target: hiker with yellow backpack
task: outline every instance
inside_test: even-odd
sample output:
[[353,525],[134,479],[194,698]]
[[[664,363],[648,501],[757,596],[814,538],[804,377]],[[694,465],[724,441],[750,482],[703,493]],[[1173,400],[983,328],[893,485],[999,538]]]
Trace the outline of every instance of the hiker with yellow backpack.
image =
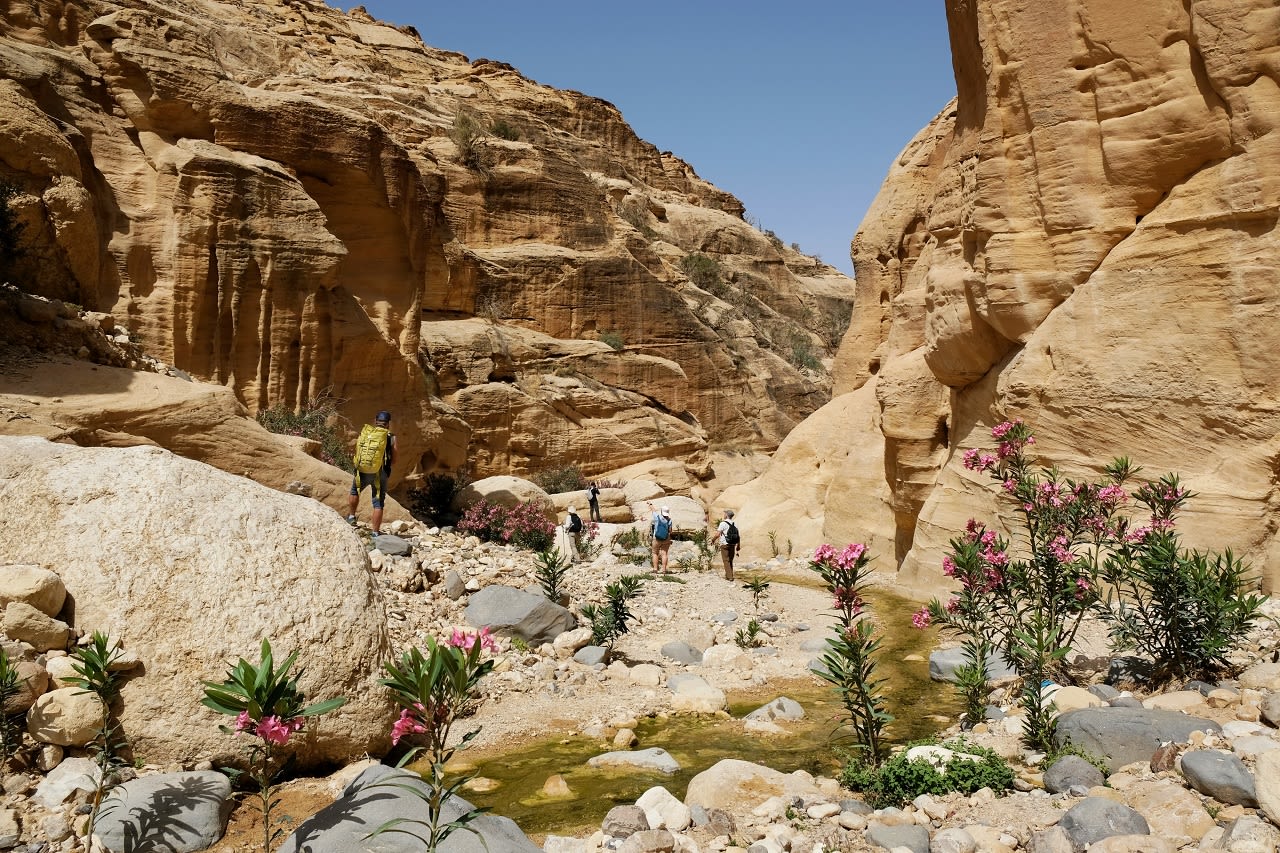
[[371,523],[373,535],[377,537],[380,533],[387,484],[396,453],[396,438],[389,430],[391,415],[386,411],[379,411],[373,424],[364,424],[357,440],[353,460],[354,466],[353,481],[349,496],[347,522],[354,526],[361,493],[366,487],[373,486]]

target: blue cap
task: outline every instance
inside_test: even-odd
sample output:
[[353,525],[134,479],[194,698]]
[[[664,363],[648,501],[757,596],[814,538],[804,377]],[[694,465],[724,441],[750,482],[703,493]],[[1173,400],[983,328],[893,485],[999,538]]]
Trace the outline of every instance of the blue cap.
[[386,410],[378,412],[375,419],[378,423],[379,422],[389,423],[391,419],[391,414]]

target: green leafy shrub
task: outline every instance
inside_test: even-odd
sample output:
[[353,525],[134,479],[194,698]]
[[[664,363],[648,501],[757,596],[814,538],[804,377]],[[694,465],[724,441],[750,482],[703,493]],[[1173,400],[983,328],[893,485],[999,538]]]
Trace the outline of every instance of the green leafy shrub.
[[569,571],[570,561],[562,555],[556,547],[549,550],[538,552],[535,556],[535,573],[545,597],[552,602],[559,603],[564,595],[563,585]]
[[656,231],[649,224],[649,212],[647,204],[637,201],[630,201],[619,206],[618,215],[643,235],[646,239],[653,240],[658,236]]
[[620,351],[624,349],[625,345],[624,339],[619,332],[610,330],[605,330],[598,333],[599,340],[605,343],[616,351]]
[[790,334],[790,361],[794,366],[816,372],[820,372],[824,369],[822,363],[813,351],[811,339],[802,332],[795,331]]
[[603,605],[591,604],[584,605],[580,611],[583,619],[591,625],[593,645],[611,646],[615,638],[629,632],[629,621],[634,617],[629,608],[629,601],[640,593],[645,578],[637,575],[623,575],[618,581],[608,584],[605,590],[606,600]]
[[1227,549],[1223,554],[1183,550],[1175,525],[1178,510],[1195,495],[1181,486],[1176,475],[1168,473],[1157,482],[1143,485],[1133,492],[1135,500],[1150,512],[1150,523],[1129,532],[1104,561],[1102,576],[1109,592],[1097,611],[1109,624],[1114,645],[1150,657],[1157,665],[1152,679],[1157,683],[1195,679],[1212,680],[1231,667],[1227,655],[1243,641],[1252,623],[1259,618],[1264,596],[1248,591],[1257,585],[1246,566]]
[[742,588],[751,592],[753,600],[754,609],[758,612],[760,605],[761,598],[767,597],[769,589],[771,585],[769,580],[764,575],[754,574],[745,579]]
[[721,296],[724,288],[724,281],[721,268],[717,261],[707,256],[696,253],[692,253],[683,257],[680,264],[682,269],[694,285],[715,295]]
[[971,794],[983,788],[989,788],[999,794],[1013,787],[1014,772],[1007,762],[993,751],[959,738],[938,745],[958,753],[948,762],[933,762],[923,758],[907,760],[911,747],[933,745],[933,741],[915,742],[886,761],[878,768],[873,768],[857,757],[847,763],[841,775],[842,784],[865,794],[870,804],[878,808],[903,806],[923,794],[939,796],[954,792]]
[[586,482],[580,469],[574,465],[568,465],[561,467],[538,472],[533,475],[533,482],[549,494],[559,494],[574,491],[581,491],[586,489]]
[[0,768],[4,767],[14,756],[22,743],[22,730],[21,715],[11,715],[3,712],[4,706],[20,692],[18,670],[5,651],[0,647]]
[[349,472],[353,471],[353,464],[343,429],[347,422],[338,412],[341,401],[328,396],[327,392],[311,400],[302,408],[294,411],[282,404],[257,412],[257,422],[272,433],[304,437],[320,443],[320,460]]
[[452,505],[456,495],[470,483],[470,476],[464,469],[453,473],[434,472],[427,475],[422,486],[410,489],[408,493],[409,507],[412,513],[419,518],[429,518],[437,521],[453,517]]

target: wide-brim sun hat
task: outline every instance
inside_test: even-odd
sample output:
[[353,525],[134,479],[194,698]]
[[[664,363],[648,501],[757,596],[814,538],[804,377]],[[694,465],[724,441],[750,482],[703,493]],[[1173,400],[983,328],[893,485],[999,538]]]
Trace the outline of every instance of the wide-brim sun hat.
[[663,506],[661,509],[661,514],[665,517],[670,517],[671,513],[669,507]]

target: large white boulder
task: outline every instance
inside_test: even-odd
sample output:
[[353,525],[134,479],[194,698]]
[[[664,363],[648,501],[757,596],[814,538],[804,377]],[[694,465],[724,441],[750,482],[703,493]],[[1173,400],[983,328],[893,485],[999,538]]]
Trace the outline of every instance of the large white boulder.
[[392,712],[386,689],[377,685],[381,663],[390,655],[383,605],[360,540],[338,514],[311,499],[282,493],[154,447],[82,448],[34,438],[0,438],[0,552],[16,563],[43,564],[59,574],[74,602],[74,627],[83,633],[101,631],[119,639],[143,663],[142,674],[123,685],[120,718],[124,735],[137,753],[157,762],[240,756],[243,739],[219,733],[218,724],[229,720],[199,705],[204,681],[221,681],[239,656],[256,663],[262,639],[270,639],[279,659],[298,649],[303,688],[310,701],[346,695],[348,705],[306,728],[291,744],[303,764],[344,761],[385,748]]
[[61,579],[57,574],[42,567],[34,565],[0,565],[0,610],[13,601],[21,601],[39,610],[47,616],[57,617],[65,601],[65,588]]

